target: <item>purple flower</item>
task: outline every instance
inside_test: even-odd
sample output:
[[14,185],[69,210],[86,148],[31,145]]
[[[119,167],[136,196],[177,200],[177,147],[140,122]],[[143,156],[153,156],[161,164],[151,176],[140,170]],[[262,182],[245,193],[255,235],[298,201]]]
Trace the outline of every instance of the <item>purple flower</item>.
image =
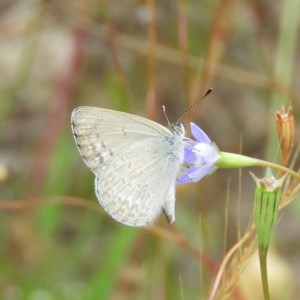
[[203,130],[193,123],[190,123],[191,127],[192,136],[196,139],[187,141],[185,146],[184,153],[184,160],[189,167],[184,173],[178,180],[178,184],[183,184],[191,182],[196,182],[200,180],[204,177],[214,172],[217,168],[216,163],[219,159],[220,155],[219,151],[217,147],[209,138]]

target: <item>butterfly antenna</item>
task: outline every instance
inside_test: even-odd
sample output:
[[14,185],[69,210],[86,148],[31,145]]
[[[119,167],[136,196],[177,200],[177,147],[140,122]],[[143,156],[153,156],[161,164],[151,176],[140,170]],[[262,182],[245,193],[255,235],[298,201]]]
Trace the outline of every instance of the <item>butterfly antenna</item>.
[[167,121],[168,125],[171,126],[170,122],[169,121],[168,117],[166,113],[166,109],[164,105],[162,105],[163,112]]
[[184,113],[180,116],[176,123],[177,126],[178,124],[185,115],[196,106],[206,97],[212,92],[213,88],[209,88],[203,96],[187,108]]

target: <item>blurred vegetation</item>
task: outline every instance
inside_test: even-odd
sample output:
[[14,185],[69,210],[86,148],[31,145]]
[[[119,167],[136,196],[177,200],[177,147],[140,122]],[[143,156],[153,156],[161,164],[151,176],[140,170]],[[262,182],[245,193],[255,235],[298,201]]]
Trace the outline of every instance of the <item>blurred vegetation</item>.
[[[150,228],[132,228],[116,223],[101,208],[94,193],[92,173],[84,165],[77,151],[70,129],[70,115],[75,106],[91,105],[136,113],[166,124],[161,107],[165,105],[169,119],[175,122],[183,111],[210,87],[214,86],[214,92],[190,113],[185,121],[193,121],[203,128],[222,150],[280,162],[276,123],[271,110],[276,111],[283,105],[292,104],[296,125],[296,147],[299,143],[300,97],[299,24],[300,0],[282,1],[259,0],[243,1],[225,0],[215,1],[157,1],[35,0],[2,0],[0,4],[0,263],[0,300],[101,299],[208,299],[219,266],[231,247],[240,241],[252,219],[255,184],[246,171],[219,171],[199,183],[177,186],[176,225],[169,225],[163,216]],[[269,260],[270,288],[277,296],[271,299],[300,299],[300,245],[299,238],[300,212],[299,197],[292,202],[284,209],[277,227]],[[250,265],[243,274],[240,283],[236,283],[253,252],[235,264],[230,299],[260,299],[261,284],[258,269]],[[217,299],[226,299],[226,294],[221,288]],[[265,170],[251,170],[260,177]],[[293,162],[297,167],[299,163],[297,152]]]

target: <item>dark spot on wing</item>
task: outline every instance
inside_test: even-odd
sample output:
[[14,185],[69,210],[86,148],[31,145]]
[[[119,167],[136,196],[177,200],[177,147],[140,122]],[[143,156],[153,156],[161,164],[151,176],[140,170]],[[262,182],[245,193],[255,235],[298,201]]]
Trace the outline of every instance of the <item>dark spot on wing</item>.
[[82,154],[82,158],[85,160],[88,160],[88,157],[86,155]]

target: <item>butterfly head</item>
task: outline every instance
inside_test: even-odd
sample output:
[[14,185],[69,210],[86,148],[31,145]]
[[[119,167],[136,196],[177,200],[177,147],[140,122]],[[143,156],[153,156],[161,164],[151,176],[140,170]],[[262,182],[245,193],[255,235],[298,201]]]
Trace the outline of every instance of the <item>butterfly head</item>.
[[184,137],[186,133],[185,127],[183,123],[181,121],[178,125],[177,123],[175,124],[171,124],[170,126],[170,130],[176,135],[182,137]]

